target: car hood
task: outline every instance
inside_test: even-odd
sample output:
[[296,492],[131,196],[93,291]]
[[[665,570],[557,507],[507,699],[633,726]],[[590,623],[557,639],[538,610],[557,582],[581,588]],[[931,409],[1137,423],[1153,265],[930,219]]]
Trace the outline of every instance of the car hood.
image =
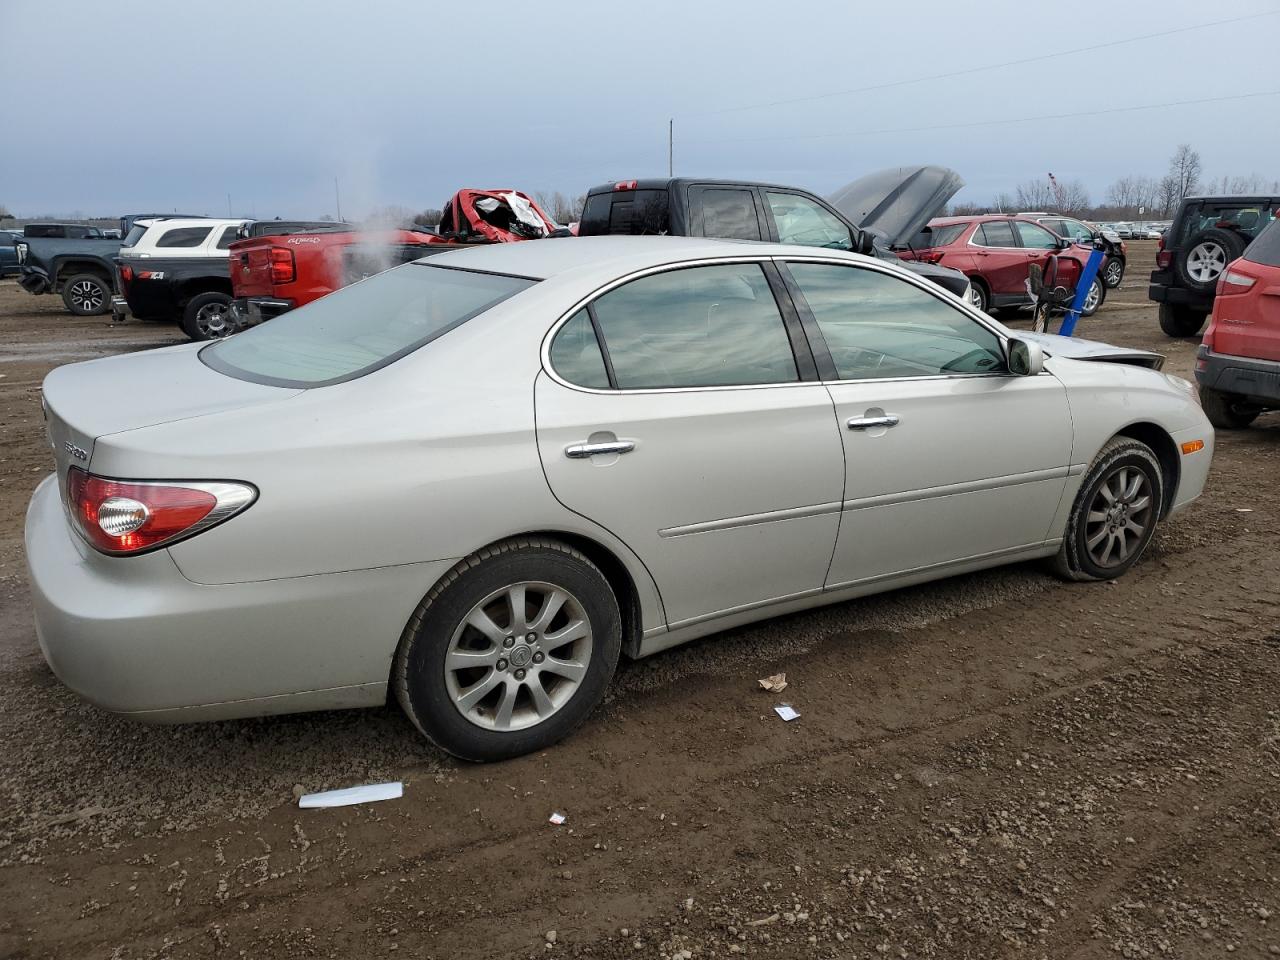
[[905,246],[929,221],[941,213],[950,199],[964,186],[964,181],[955,171],[940,166],[922,165],[890,168],[866,175],[846,185],[829,196],[829,201],[847,218],[862,229],[878,234],[891,247]]
[[1163,355],[1149,351],[1119,347],[1104,343],[1050,334],[1025,331],[1009,331],[1013,337],[1038,343],[1052,356],[1091,361],[1113,362],[1141,366],[1156,370],[1161,368],[1165,359]]

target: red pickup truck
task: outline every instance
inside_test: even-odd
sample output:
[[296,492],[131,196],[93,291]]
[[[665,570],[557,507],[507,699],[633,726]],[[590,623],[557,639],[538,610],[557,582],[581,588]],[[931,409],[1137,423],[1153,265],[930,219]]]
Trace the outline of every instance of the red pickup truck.
[[564,232],[536,203],[519,191],[466,189],[458,192],[445,206],[439,232],[411,229],[313,233],[258,237],[234,242],[230,247],[230,275],[233,291],[231,331],[260,323],[296,307],[302,306],[347,284],[401,264],[445,250],[480,243],[507,242],[559,235]]

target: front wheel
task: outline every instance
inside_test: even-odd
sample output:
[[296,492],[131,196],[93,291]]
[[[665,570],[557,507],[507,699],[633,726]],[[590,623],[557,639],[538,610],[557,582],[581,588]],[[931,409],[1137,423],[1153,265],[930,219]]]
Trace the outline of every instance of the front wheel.
[[1158,459],[1148,446],[1131,438],[1120,436],[1112,439],[1101,450],[1088,471],[1072,508],[1059,553],[1053,558],[1052,569],[1062,578],[1075,581],[1114,579],[1132,567],[1149,545],[1154,535],[1164,497],[1164,478]]
[[1262,411],[1260,407],[1244,403],[1228,395],[1200,385],[1199,394],[1203,410],[1207,418],[1214,427],[1220,429],[1244,429],[1251,425]]
[[236,331],[230,312],[231,297],[223,293],[207,292],[193,297],[187,304],[184,310],[181,325],[184,332],[191,340],[202,341],[225,338]]
[[451,754],[472,761],[500,760],[548,747],[575,729],[599,703],[614,672],[621,651],[621,618],[617,600],[605,576],[584,554],[556,540],[519,537],[484,549],[461,561],[422,601],[404,632],[394,663],[392,682],[403,711],[428,739]]
[[1095,276],[1092,282],[1081,310],[1081,317],[1091,317],[1099,310],[1105,300],[1106,290],[1105,284],[1099,277]]
[[1103,280],[1106,286],[1110,289],[1118,288],[1121,284],[1125,270],[1125,264],[1124,260],[1118,257],[1110,257],[1104,267],[1103,272]]
[[94,316],[104,314],[110,310],[111,285],[101,277],[94,274],[79,274],[71,277],[64,283],[62,293],[64,304],[69,312],[78,316]]

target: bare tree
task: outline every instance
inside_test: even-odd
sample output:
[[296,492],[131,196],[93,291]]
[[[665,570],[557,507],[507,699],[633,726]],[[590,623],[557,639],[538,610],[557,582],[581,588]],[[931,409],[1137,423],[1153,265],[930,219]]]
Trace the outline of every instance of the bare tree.
[[1181,201],[1180,186],[1179,179],[1171,172],[1162,178],[1157,186],[1155,207],[1158,207],[1162,215],[1166,217],[1172,215]]
[[1202,172],[1200,155],[1187,144],[1180,144],[1170,160],[1169,176],[1173,177],[1177,187],[1176,202],[1180,203],[1184,198],[1194,192],[1199,183]]
[[1017,185],[1015,190],[1016,196],[1016,205],[1018,210],[1027,211],[1047,210],[1054,205],[1054,198],[1052,189],[1047,180],[1037,180],[1026,181]]
[[1080,180],[1076,179],[1059,184],[1061,192],[1061,200],[1057,203],[1062,209],[1057,212],[1067,213],[1082,214],[1089,210],[1091,205],[1088,190]]
[[438,226],[442,219],[443,211],[439,209],[429,208],[420,212],[414,216],[414,222],[428,226]]
[[0,220],[8,219],[12,219],[14,216],[4,204],[0,204]]

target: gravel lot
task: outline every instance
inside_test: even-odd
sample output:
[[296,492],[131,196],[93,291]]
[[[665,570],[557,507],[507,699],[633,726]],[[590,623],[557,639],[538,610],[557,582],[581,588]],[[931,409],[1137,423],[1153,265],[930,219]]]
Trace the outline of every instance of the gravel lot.
[[[36,649],[21,547],[22,514],[33,487],[50,468],[38,402],[40,378],[56,364],[181,340],[175,327],[72,319],[53,297],[32,298],[0,281],[0,818],[0,958],[264,957],[730,957],[1254,957],[1280,954],[1280,557],[1277,541],[1280,416],[1263,417],[1251,431],[1222,436],[1207,496],[1165,526],[1144,562],[1119,584],[1063,585],[1029,565],[962,577],[743,629],[622,667],[610,700],[573,739],[546,753],[491,767],[461,765],[422,743],[394,708],[181,727],[147,727],[115,719],[81,703],[53,678]],[[1131,243],[1130,278],[1080,334],[1167,353],[1167,370],[1189,377],[1195,343],[1164,339],[1144,291],[1154,243]],[[298,811],[293,792],[403,778],[404,799],[346,810]],[[800,720],[783,724],[755,679],[784,669]]]

